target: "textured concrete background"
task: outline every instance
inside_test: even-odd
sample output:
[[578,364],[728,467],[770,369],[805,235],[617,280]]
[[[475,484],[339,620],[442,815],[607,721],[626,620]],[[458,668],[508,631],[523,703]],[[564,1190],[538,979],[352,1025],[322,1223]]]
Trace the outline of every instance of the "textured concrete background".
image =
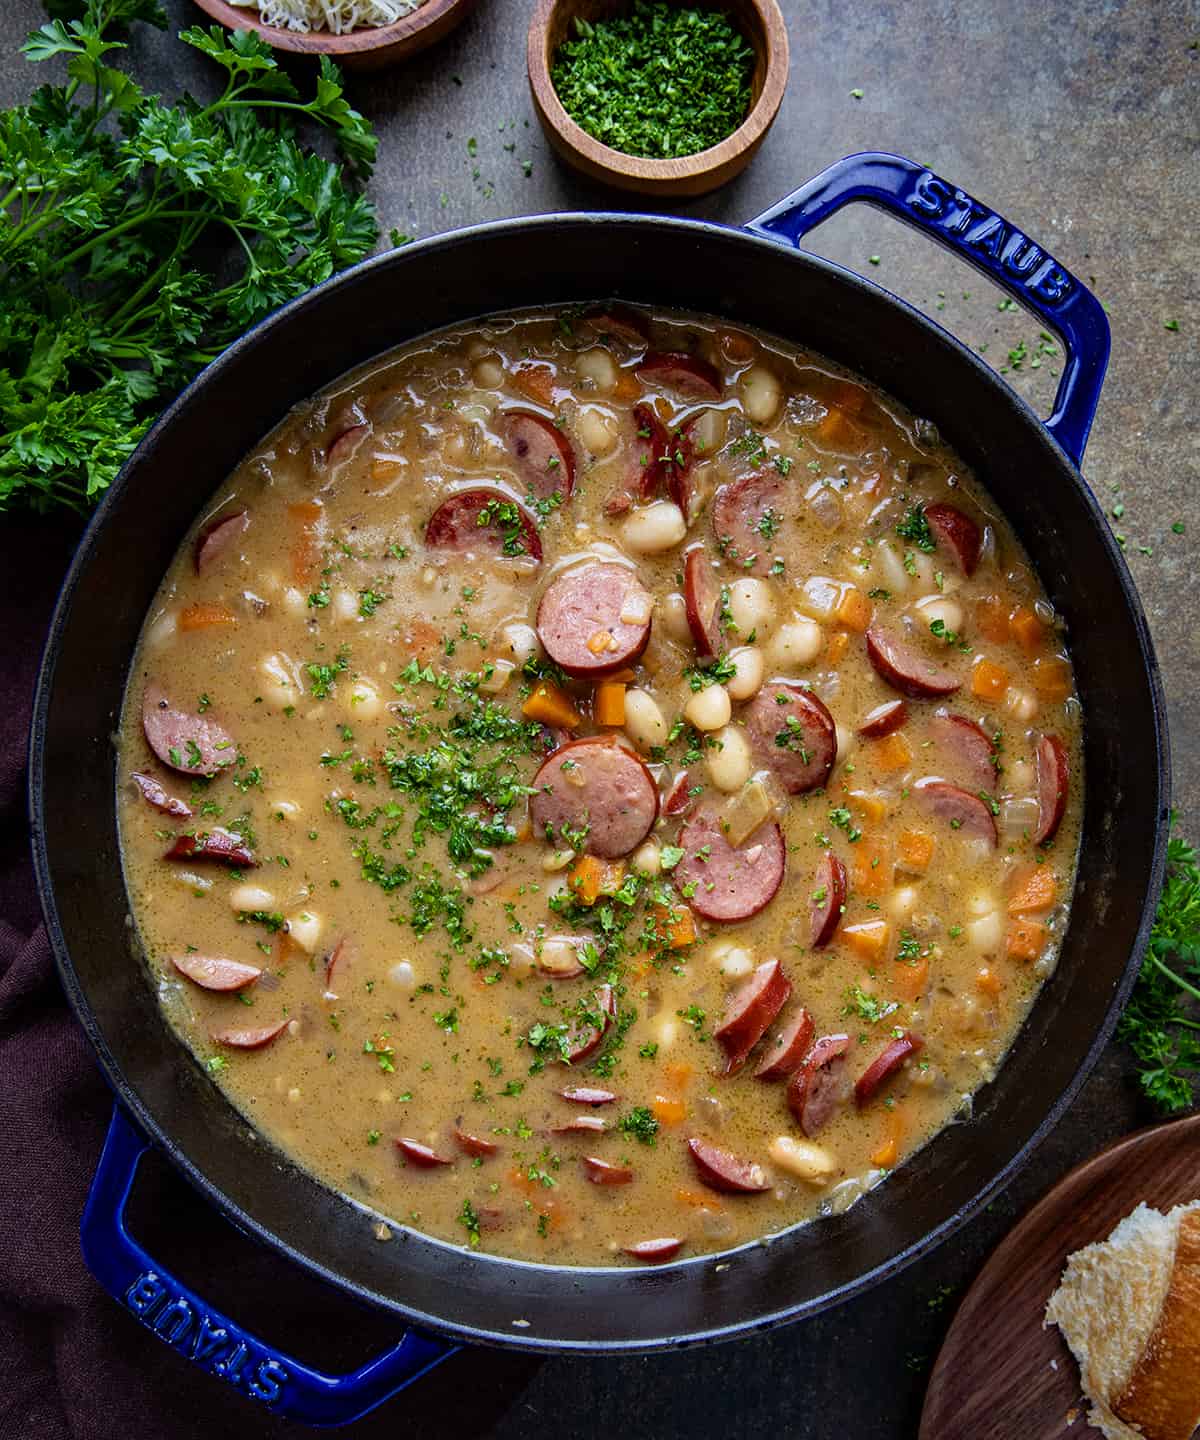
[[[1092,283],[1112,315],[1114,359],[1084,469],[1102,504],[1126,507],[1117,522],[1149,616],[1166,684],[1174,749],[1175,799],[1185,831],[1200,837],[1200,609],[1193,589],[1200,536],[1200,378],[1196,221],[1200,188],[1200,5],[1183,0],[1006,0],[781,1],[789,23],[793,71],[779,120],[750,171],[719,193],[679,210],[735,224],[755,214],[835,158],[858,149],[891,149],[922,161],[991,204]],[[1112,1045],[1073,1109],[1005,1196],[933,1256],[868,1295],[801,1327],[714,1350],[640,1359],[536,1362],[495,1354],[460,1357],[353,1433],[515,1437],[539,1430],[591,1437],[619,1428],[652,1437],[730,1430],[743,1438],[791,1435],[809,1440],[895,1440],[915,1433],[926,1376],[959,1294],[1011,1222],[1075,1162],[1151,1116],[1137,1101],[1126,1056]],[[471,222],[541,211],[629,207],[627,201],[578,180],[551,156],[533,119],[524,74],[524,35],[532,0],[481,0],[478,11],[448,43],[402,69],[352,82],[353,99],[379,127],[382,155],[372,189],[384,227],[424,236]],[[930,312],[999,367],[1023,338],[1033,351],[1039,327],[1023,313],[997,311],[998,294],[962,265],[872,211],[860,210],[821,231],[812,248],[865,274]],[[164,35],[141,32],[129,60],[142,83],[165,92],[207,93],[214,81],[203,60]],[[15,51],[25,33],[43,19],[37,0],[5,0],[0,7],[0,104],[26,96],[37,74]],[[1006,375],[1045,415],[1054,386],[1050,360]],[[167,0],[173,22],[194,23],[203,18],[186,0]],[[247,1415],[246,1435],[297,1433]],[[337,1303],[331,1307],[331,1334],[342,1323]]]

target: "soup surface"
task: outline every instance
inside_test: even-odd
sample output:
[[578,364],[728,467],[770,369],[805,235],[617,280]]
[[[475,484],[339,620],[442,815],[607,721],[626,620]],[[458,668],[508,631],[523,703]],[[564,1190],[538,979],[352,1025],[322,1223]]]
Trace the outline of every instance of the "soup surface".
[[397,1222],[488,1251],[561,1264],[647,1263],[733,1245],[848,1206],[956,1116],[997,1067],[1056,957],[1072,887],[1080,823],[1079,712],[1060,626],[1004,518],[928,423],[814,355],[702,317],[601,307],[586,313],[525,312],[434,335],[374,363],[295,412],[229,478],[166,576],[137,651],[120,737],[121,840],[135,926],[167,1015],[217,1085],[287,1156],[366,1206],[382,1240]]

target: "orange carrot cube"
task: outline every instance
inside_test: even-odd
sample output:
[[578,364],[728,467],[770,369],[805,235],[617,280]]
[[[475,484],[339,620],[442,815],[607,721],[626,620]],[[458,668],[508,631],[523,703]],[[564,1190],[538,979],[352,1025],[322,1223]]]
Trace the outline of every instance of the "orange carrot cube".
[[972,669],[970,687],[972,694],[981,699],[993,703],[999,703],[1006,693],[1010,680],[1008,672],[1005,668],[981,657]]
[[926,952],[912,961],[904,960],[894,960],[891,966],[891,988],[894,994],[903,1000],[910,1002],[915,1001],[926,989],[929,977],[930,959]]
[[662,1125],[677,1125],[685,1119],[687,1112],[687,1106],[683,1100],[673,1099],[660,1095],[655,1095],[650,1108]]
[[1008,931],[1006,943],[1006,952],[1010,958],[1031,962],[1035,961],[1041,956],[1048,938],[1048,928],[1040,922],[1024,916],[1014,921]]
[[870,742],[869,751],[876,768],[884,772],[893,773],[904,769],[911,763],[912,751],[901,731],[895,731],[881,739]]
[[1000,994],[1004,984],[999,974],[992,967],[984,966],[978,971],[975,981],[976,987],[985,994],[994,998]]
[[850,636],[846,630],[838,630],[831,635],[826,647],[826,659],[830,665],[837,665],[844,656],[849,645]]
[[888,893],[893,883],[893,871],[890,842],[886,837],[864,836],[854,847],[853,888],[858,895],[871,898],[878,898]]
[[933,836],[923,831],[908,830],[900,832],[897,842],[898,858],[897,862],[899,867],[913,874],[924,874],[928,868],[933,856],[935,845]]
[[1055,903],[1057,888],[1056,876],[1049,866],[1036,864],[1016,877],[1013,893],[1008,904],[1009,913],[1018,915],[1047,910]]
[[573,729],[582,723],[582,717],[575,708],[569,696],[551,681],[542,680],[522,705],[522,713],[526,718],[547,725]]
[[218,603],[205,603],[201,602],[185,607],[179,614],[179,628],[183,631],[195,631],[220,626],[234,626],[238,623],[236,614],[226,606]]
[[514,386],[530,399],[548,409],[554,408],[555,373],[549,364],[534,362],[520,362],[513,369],[511,378]]
[[1034,661],[1031,674],[1033,686],[1041,698],[1052,702],[1065,700],[1072,692],[1072,679],[1070,666],[1066,660],[1058,656],[1050,656]]
[[1045,627],[1034,611],[1024,606],[1018,606],[1012,613],[1009,622],[1010,629],[1013,639],[1029,654],[1036,653],[1042,644],[1045,637]]
[[887,921],[877,919],[841,928],[839,935],[865,962],[874,963],[880,960],[887,947],[890,927]]
[[873,617],[874,607],[868,597],[858,587],[850,585],[844,589],[835,613],[838,621],[849,630],[861,633],[866,631],[870,625]]
[[1004,644],[1010,639],[1009,608],[999,596],[987,596],[978,602],[976,609],[976,626],[983,638],[995,644]]

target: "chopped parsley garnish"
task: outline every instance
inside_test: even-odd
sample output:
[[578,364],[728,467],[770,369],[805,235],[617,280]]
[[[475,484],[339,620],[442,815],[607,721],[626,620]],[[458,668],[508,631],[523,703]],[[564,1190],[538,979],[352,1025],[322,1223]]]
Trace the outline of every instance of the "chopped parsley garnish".
[[886,1002],[855,985],[846,990],[842,1014],[847,1016],[856,1015],[866,1023],[877,1024],[895,1012],[900,1007],[896,1001]]
[[619,1130],[635,1139],[642,1144],[651,1146],[655,1145],[660,1123],[648,1107],[638,1106],[620,1118],[618,1125]]
[[834,807],[828,813],[830,822],[839,829],[843,830],[849,840],[853,843],[861,839],[862,831],[854,825],[850,810],[845,807]]
[[736,664],[727,655],[722,655],[716,659],[703,665],[687,668],[684,672],[691,690],[698,692],[714,684],[723,683],[733,678],[737,672]]
[[936,542],[930,528],[922,504],[911,508],[896,527],[897,534],[910,541],[920,550],[925,553],[933,553],[936,548]]

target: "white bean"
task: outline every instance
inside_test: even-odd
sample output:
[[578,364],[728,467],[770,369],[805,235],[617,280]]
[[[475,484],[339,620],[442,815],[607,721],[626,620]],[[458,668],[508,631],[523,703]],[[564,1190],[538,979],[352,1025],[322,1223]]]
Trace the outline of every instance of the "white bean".
[[654,839],[648,839],[634,852],[631,862],[633,870],[641,875],[654,876],[660,874],[661,864],[661,852],[660,847]]
[[259,664],[260,673],[268,683],[260,687],[264,700],[280,708],[296,704],[302,693],[289,661],[279,653],[266,656]]
[[781,626],[769,643],[767,649],[768,658],[773,665],[785,671],[789,671],[812,664],[824,648],[824,633],[821,626],[807,617],[799,616]]
[[743,374],[740,381],[743,407],[748,417],[757,424],[766,425],[773,419],[779,407],[781,396],[780,384],[773,372],[761,365],[754,365]]
[[1022,722],[1028,722],[1034,718],[1038,710],[1038,700],[1032,691],[1023,687],[1009,685],[1004,698],[1004,708],[1018,720]]
[[918,892],[914,887],[906,886],[895,889],[889,901],[889,908],[894,916],[898,919],[905,919],[912,913],[918,900]]
[[668,729],[662,712],[656,701],[645,691],[635,687],[626,690],[624,731],[637,747],[646,753],[654,747],[666,744]]
[[1002,944],[1004,935],[1004,921],[1000,911],[993,911],[978,919],[970,922],[965,927],[968,943],[983,955],[997,952]]
[[802,587],[803,593],[801,608],[810,616],[823,621],[830,620],[841,599],[844,587],[840,582],[823,576],[809,577]]
[[668,594],[662,603],[662,619],[663,625],[671,639],[681,644],[691,644],[693,639],[687,617],[685,597],[679,591]]
[[473,367],[473,377],[475,385],[480,389],[489,390],[499,389],[504,385],[505,373],[503,366],[497,357],[489,355],[479,359]]
[[731,703],[729,693],[720,685],[711,685],[692,696],[684,710],[684,718],[698,730],[705,732],[719,730],[728,724],[731,716]]
[[750,744],[742,727],[730,724],[711,737],[712,743],[705,746],[705,761],[710,780],[716,788],[725,793],[734,793],[746,783],[751,773],[752,756]]
[[306,594],[296,587],[290,586],[284,590],[281,599],[282,606],[290,614],[294,616],[304,616],[308,610],[308,602]]
[[272,815],[277,819],[290,821],[298,819],[301,814],[301,807],[293,801],[285,799],[276,799],[269,802],[269,808]]
[[748,950],[741,947],[729,947],[721,957],[719,968],[724,977],[736,979],[743,978],[749,975],[755,968],[755,956]]
[[915,609],[919,612],[923,625],[928,626],[940,620],[945,630],[960,634],[964,623],[964,613],[961,605],[953,599],[939,595],[926,597],[916,602]]
[[275,895],[261,886],[250,884],[240,884],[231,889],[228,898],[232,909],[237,912],[271,911],[275,905]]
[[499,633],[497,644],[499,649],[518,666],[522,666],[538,652],[540,643],[535,630],[527,624],[513,623],[504,626]]
[[618,378],[617,367],[612,355],[606,348],[597,346],[580,353],[576,360],[576,370],[581,378],[592,381],[596,389],[607,394],[616,386]]
[[593,407],[585,407],[579,416],[577,423],[578,435],[583,444],[592,455],[598,457],[609,454],[615,447],[618,437],[616,425],[610,416],[603,411]]
[[769,1147],[769,1155],[774,1163],[795,1177],[817,1186],[824,1186],[836,1174],[838,1163],[833,1153],[826,1148],[810,1141],[797,1139],[791,1136],[782,1135],[773,1140]]
[[400,961],[389,968],[387,975],[389,982],[401,989],[409,991],[414,990],[416,985],[416,977],[412,964],[407,961]]
[[654,1027],[655,1036],[660,1051],[665,1051],[673,1045],[678,1035],[678,1026],[675,1020],[668,1015],[658,1020]]
[[358,617],[359,603],[359,598],[354,591],[340,587],[332,597],[331,608],[332,617],[339,623],[348,623],[353,621]]
[[701,457],[712,454],[724,443],[727,427],[727,417],[724,411],[711,408],[703,411],[691,425],[690,434],[696,454]]
[[370,681],[361,678],[353,682],[346,695],[344,708],[348,714],[361,721],[372,721],[382,713],[383,703],[379,691]]
[[728,657],[735,670],[735,674],[727,681],[726,688],[729,695],[733,700],[742,701],[752,698],[761,687],[764,677],[764,660],[762,651],[755,646],[744,646],[733,650]]
[[916,573],[916,581],[925,588],[932,588],[935,584],[935,564],[930,555],[920,551],[913,551],[912,560]]
[[910,577],[904,567],[902,558],[890,540],[881,540],[875,547],[874,553],[883,585],[894,596],[904,596],[909,588]]
[[552,938],[544,941],[537,956],[538,968],[546,975],[568,977],[578,973],[580,969],[578,945],[572,940],[564,938]]
[[774,620],[776,607],[770,588],[763,580],[743,576],[734,581],[729,588],[729,611],[739,635],[744,638],[754,633],[757,640],[762,641]]
[[675,547],[686,537],[687,529],[683,514],[677,505],[668,501],[659,501],[633,510],[626,519],[622,528],[622,538],[625,548],[638,554],[659,554]]
[[323,917],[313,911],[302,911],[287,918],[287,925],[289,938],[307,952],[311,954],[316,950],[324,925]]

